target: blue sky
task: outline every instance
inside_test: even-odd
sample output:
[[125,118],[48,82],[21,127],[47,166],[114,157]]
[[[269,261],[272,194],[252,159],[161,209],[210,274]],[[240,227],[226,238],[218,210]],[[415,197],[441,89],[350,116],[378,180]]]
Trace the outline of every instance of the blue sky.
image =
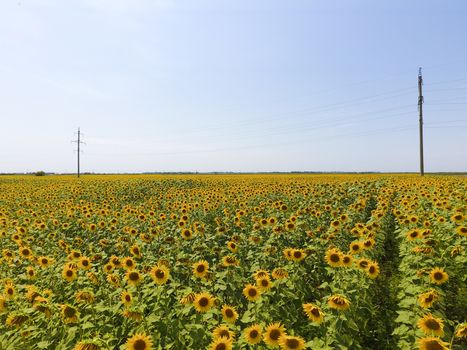
[[79,125],[83,133],[82,171],[100,172],[187,171],[418,171],[417,75],[419,66],[423,66],[425,106],[425,171],[467,171],[467,1],[373,1],[288,1],[260,0],[256,1],[74,0],[3,0],[0,5],[0,172],[48,171],[70,172],[75,170],[74,133]]

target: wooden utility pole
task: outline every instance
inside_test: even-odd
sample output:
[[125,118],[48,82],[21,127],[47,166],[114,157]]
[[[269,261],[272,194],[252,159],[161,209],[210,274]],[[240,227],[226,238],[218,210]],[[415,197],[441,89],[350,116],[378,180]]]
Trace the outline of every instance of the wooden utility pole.
[[420,66],[419,70],[418,79],[418,87],[419,95],[418,99],[419,117],[419,127],[420,149],[420,175],[424,177],[424,162],[423,141],[423,105],[424,101],[422,93],[423,78],[422,77],[422,69]]

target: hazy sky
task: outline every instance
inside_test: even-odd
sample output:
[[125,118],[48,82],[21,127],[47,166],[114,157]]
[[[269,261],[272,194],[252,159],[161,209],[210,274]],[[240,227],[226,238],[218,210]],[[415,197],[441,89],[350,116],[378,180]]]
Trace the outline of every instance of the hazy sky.
[[0,0],[0,172],[48,171],[72,172],[77,164],[72,141],[79,126],[83,133],[82,171],[107,172],[180,171],[287,171],[291,170],[356,171],[417,171],[419,151],[417,97],[418,66],[423,66],[425,106],[425,166],[427,171],[467,171],[467,1],[397,0],[386,1],[364,0],[305,0],[301,1],[247,0],[224,1],[218,0]]

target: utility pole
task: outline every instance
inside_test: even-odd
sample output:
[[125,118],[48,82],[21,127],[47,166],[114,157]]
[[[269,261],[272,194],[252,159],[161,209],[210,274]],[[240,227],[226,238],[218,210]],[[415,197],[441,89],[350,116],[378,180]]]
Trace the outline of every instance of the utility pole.
[[424,162],[423,141],[423,110],[422,106],[424,102],[424,99],[422,93],[423,78],[422,77],[422,69],[423,68],[419,67],[418,82],[418,89],[419,95],[418,99],[419,119],[419,127],[420,149],[420,175],[424,177]]
[[78,128],[77,136],[77,140],[71,142],[77,143],[77,176],[79,179],[80,175],[80,145],[85,143],[81,141],[80,136],[81,138],[80,128]]

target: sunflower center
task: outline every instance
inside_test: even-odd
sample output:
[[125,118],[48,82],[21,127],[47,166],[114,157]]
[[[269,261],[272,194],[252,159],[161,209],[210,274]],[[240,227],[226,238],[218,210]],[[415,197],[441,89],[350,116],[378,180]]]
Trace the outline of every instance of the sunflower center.
[[350,258],[347,256],[346,255],[343,259],[343,263],[346,264],[350,263]]
[[214,350],[226,350],[227,348],[225,344],[226,343],[220,343],[218,344],[217,344]]
[[198,265],[196,269],[197,272],[200,273],[204,272],[205,270],[205,266],[203,265]]
[[440,272],[435,272],[434,275],[433,274],[435,280],[442,280],[443,278],[443,274]]
[[139,339],[134,342],[133,347],[136,350],[143,350],[147,349],[147,345],[146,343],[143,339]]
[[230,309],[226,309],[225,312],[226,317],[231,318],[235,315],[234,314],[232,310]]
[[129,279],[133,281],[137,281],[139,278],[139,274],[137,272],[133,272],[129,274]]
[[257,293],[256,289],[252,288],[248,290],[248,294],[250,297],[254,297],[258,294]]
[[208,298],[204,297],[202,297],[199,301],[199,305],[203,307],[206,307],[209,303],[209,302]]
[[291,338],[293,339],[287,339],[286,341],[286,345],[288,349],[297,349],[299,346],[299,341],[297,339]]
[[67,318],[71,318],[75,316],[76,312],[76,310],[70,307],[66,307],[64,310],[64,314]]
[[281,335],[281,331],[277,329],[273,329],[270,333],[270,337],[271,339],[276,341],[277,340],[278,340]]
[[259,332],[256,330],[251,330],[249,334],[250,338],[254,338],[253,339],[258,337],[259,336]]
[[366,261],[362,261],[359,263],[360,267],[365,268],[368,266],[368,262]]
[[73,275],[73,271],[71,270],[67,270],[66,273],[67,278],[68,277],[72,277]]
[[160,270],[157,270],[155,274],[157,278],[161,279],[165,277],[165,275],[164,271]]
[[429,296],[425,298],[425,302],[429,302],[433,301],[433,295],[429,295]]
[[371,273],[375,273],[376,272],[376,268],[374,266],[370,266],[369,271]]
[[295,251],[297,252],[293,252],[295,253],[293,254],[295,258],[299,259],[300,257],[301,259],[302,253],[299,251]]
[[268,280],[264,279],[261,281],[261,285],[264,287],[267,287],[269,284]]
[[440,344],[437,340],[431,340],[425,343],[425,345],[427,350],[442,350],[446,348]]
[[330,259],[331,261],[335,263],[338,262],[339,262],[340,258],[338,254],[331,254]]
[[428,319],[425,323],[426,327],[432,330],[438,330],[440,329],[440,325],[439,322],[433,319]]
[[129,295],[125,295],[125,300],[128,302],[132,301],[131,300],[131,296]]
[[230,339],[230,334],[226,329],[225,331],[224,329],[220,331],[219,334],[220,337],[224,337],[228,339]]
[[311,310],[311,314],[315,316],[315,317],[319,317],[320,315],[320,313],[318,309],[316,308],[314,308]]

